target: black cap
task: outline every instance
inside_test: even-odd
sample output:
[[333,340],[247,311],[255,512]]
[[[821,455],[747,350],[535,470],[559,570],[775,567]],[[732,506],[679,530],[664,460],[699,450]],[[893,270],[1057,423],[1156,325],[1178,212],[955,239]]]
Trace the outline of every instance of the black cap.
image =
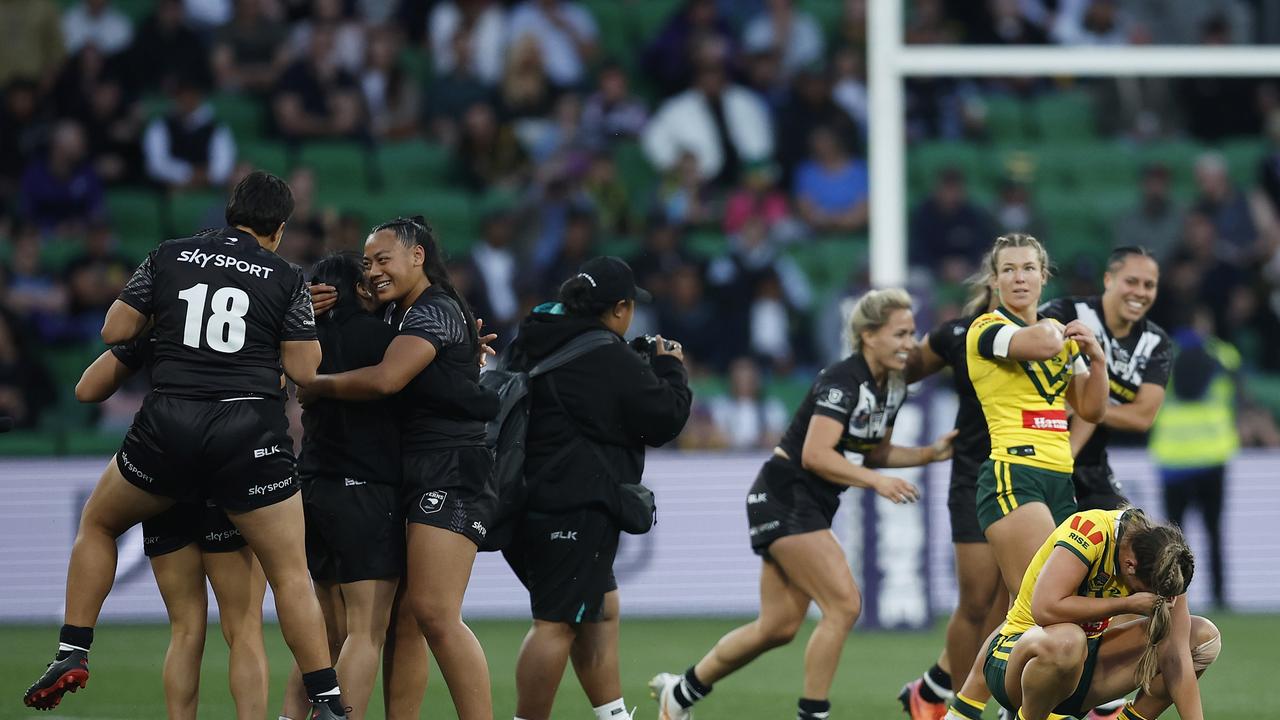
[[576,277],[585,278],[592,288],[591,293],[592,298],[600,302],[613,303],[623,300],[634,300],[644,303],[652,302],[652,297],[649,292],[636,286],[633,271],[626,262],[616,256],[600,256],[587,261],[580,267]]

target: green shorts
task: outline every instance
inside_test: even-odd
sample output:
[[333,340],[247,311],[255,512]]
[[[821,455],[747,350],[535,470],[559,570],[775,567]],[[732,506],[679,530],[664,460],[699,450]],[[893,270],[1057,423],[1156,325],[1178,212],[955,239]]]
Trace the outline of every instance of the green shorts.
[[1051,511],[1055,524],[1060,524],[1077,511],[1074,488],[1070,474],[1025,465],[987,459],[979,468],[977,479],[977,512],[979,524],[984,532],[988,527],[1020,506],[1032,502],[1044,503]]
[[[1009,656],[1022,633],[1016,633],[1011,635],[997,634],[988,647],[983,666],[984,676],[993,698],[1002,706],[1015,714],[1019,708],[1013,706],[1006,692],[1006,674]],[[1097,662],[1101,636],[1087,638],[1087,654],[1080,680],[1070,696],[1053,709],[1054,713],[1076,717],[1082,717],[1092,709],[1083,707]]]

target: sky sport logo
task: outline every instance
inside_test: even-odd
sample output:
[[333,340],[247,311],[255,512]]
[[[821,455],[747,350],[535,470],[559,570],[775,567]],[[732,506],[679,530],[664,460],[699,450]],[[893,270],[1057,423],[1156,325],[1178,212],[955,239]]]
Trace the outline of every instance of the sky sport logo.
[[1052,410],[1036,411],[1022,410],[1022,428],[1054,432],[1067,432],[1069,427],[1066,410]]
[[252,496],[259,495],[266,495],[272,492],[288,487],[293,482],[293,477],[264,485],[257,485],[250,488],[248,495]]

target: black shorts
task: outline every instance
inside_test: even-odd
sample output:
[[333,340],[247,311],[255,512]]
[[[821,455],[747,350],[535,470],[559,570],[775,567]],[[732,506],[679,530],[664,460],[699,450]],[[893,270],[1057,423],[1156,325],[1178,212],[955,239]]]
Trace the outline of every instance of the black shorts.
[[465,535],[480,547],[488,531],[498,501],[493,476],[494,454],[485,447],[462,447],[431,451],[406,453],[403,458],[403,499],[407,521],[441,528]]
[[982,460],[972,463],[953,459],[947,502],[951,527],[952,543],[986,543],[987,541],[978,520],[977,507],[977,473]]
[[302,480],[302,492],[306,522],[306,550],[309,570],[314,579],[321,582],[349,583],[365,580],[399,577],[403,571],[405,547],[405,527],[400,505],[400,489],[397,485],[382,484],[341,477],[307,477]]
[[181,501],[212,501],[232,513],[251,510],[283,501],[297,492],[295,461],[282,399],[245,399],[225,401],[180,399],[153,392],[146,397],[116,457],[117,466],[127,481],[145,491]]
[[769,459],[761,469],[747,496],[746,505],[751,546],[756,555],[767,556],[767,546],[782,537],[831,528],[832,520],[839,506],[839,492],[843,489],[833,485],[828,489],[817,484],[831,485],[824,481],[813,478],[788,460],[776,456]]
[[154,558],[176,551],[194,542],[202,552],[216,553],[236,551],[246,546],[246,542],[240,532],[221,509],[208,503],[183,502],[175,504],[167,510],[143,522],[144,552],[147,557]]
[[599,508],[589,506],[561,514],[527,513],[516,530],[513,540],[503,551],[504,558],[529,592],[533,619],[569,623],[598,622],[603,619],[604,595],[618,588],[612,568],[621,533],[607,512]]
[[1121,486],[1108,464],[1100,465],[1077,465],[1073,470],[1072,479],[1078,507],[1080,511],[1097,509],[1110,510],[1117,509],[1129,503],[1121,492]]

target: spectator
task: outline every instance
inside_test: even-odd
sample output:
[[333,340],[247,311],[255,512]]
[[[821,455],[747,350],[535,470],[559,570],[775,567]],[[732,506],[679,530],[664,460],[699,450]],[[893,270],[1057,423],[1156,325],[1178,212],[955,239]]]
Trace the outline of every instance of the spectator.
[[552,177],[565,177],[578,178],[585,174],[589,154],[581,126],[581,100],[575,93],[563,93],[557,98],[550,117],[542,119],[527,118],[516,123],[515,130],[532,161],[538,175],[545,179]]
[[83,237],[81,251],[69,261],[63,272],[64,281],[69,293],[68,313],[70,322],[68,339],[80,342],[98,338],[107,311],[133,273],[137,264],[114,250],[115,238],[109,226],[102,222],[94,222]]
[[1226,331],[1230,326],[1228,318],[1233,291],[1244,280],[1242,271],[1220,259],[1218,247],[1221,243],[1213,219],[1201,210],[1194,208],[1186,213],[1183,240],[1167,261],[1169,269],[1161,274],[1161,287],[1151,313],[1152,319],[1163,327],[1180,327],[1191,322],[1191,309],[1201,306],[1206,307],[1212,312],[1215,326]]
[[905,32],[905,40],[907,44],[954,44],[960,41],[959,27],[948,19],[943,0],[917,0],[913,4]]
[[647,109],[643,100],[631,94],[626,73],[621,65],[611,62],[602,67],[599,73],[597,91],[587,99],[583,109],[582,123],[584,133],[594,147],[605,147],[616,141],[633,139],[639,136],[647,120]]
[[46,129],[39,102],[38,88],[34,80],[18,78],[11,81],[4,87],[0,109],[0,216],[6,211],[7,199],[15,194],[25,167],[34,156]]
[[278,18],[265,14],[264,0],[238,0],[233,21],[216,31],[213,48],[212,64],[219,89],[231,91],[246,91],[261,95],[269,93],[289,62],[288,29]]
[[547,74],[553,84],[561,88],[576,86],[585,78],[587,68],[594,59],[598,49],[597,42],[598,31],[594,20],[589,11],[579,3],[566,0],[525,0],[512,11],[509,28],[509,38],[517,44],[523,36],[530,35],[537,41]]
[[1259,188],[1270,204],[1272,215],[1280,216],[1280,110],[1273,110],[1268,117],[1267,124],[1268,147],[1264,155],[1258,164],[1257,171]]
[[328,59],[352,75],[358,75],[364,65],[366,40],[363,27],[345,14],[342,0],[313,0],[311,15],[307,20],[294,25],[289,41],[296,57],[313,51],[312,35],[322,27],[333,34],[332,44],[327,44]]
[[367,123],[358,84],[355,78],[337,62],[333,49],[336,38],[336,28],[329,24],[317,24],[309,31],[310,45],[306,57],[295,61],[283,74],[277,87],[273,106],[277,127],[285,137],[294,140],[306,138],[349,138],[361,135],[366,131]]
[[996,226],[1001,233],[1019,232],[1038,236],[1042,235],[1040,218],[1033,205],[1028,183],[1016,177],[1008,177],[1001,181],[994,212]]
[[511,247],[515,231],[514,217],[507,211],[497,211],[487,215],[482,222],[480,242],[472,244],[470,259],[474,281],[472,297],[477,299],[472,305],[478,317],[484,318],[486,329],[497,333],[503,345],[511,340],[520,316],[521,307],[516,293],[517,259]]
[[670,279],[676,270],[686,265],[697,266],[696,260],[683,246],[683,235],[680,225],[670,222],[662,213],[654,213],[649,217],[642,242],[641,254],[629,261],[639,285],[649,290],[657,299],[669,295]]
[[988,16],[987,21],[978,28],[969,39],[973,44],[992,45],[1040,45],[1048,42],[1048,36],[1042,28],[1026,16],[1019,0],[990,0],[987,2]]
[[784,186],[794,188],[796,170],[801,163],[805,161],[812,149],[811,139],[815,129],[823,125],[835,132],[846,149],[860,147],[860,132],[852,117],[834,100],[831,82],[826,74],[818,71],[806,70],[798,74],[792,83],[790,95],[779,120],[778,158],[781,165]]
[[357,243],[330,247],[326,246],[332,234],[331,229],[335,224],[332,209],[319,208],[315,200],[317,178],[313,169],[305,165],[293,168],[287,179],[294,196],[294,211],[288,225],[289,241],[280,247],[286,259],[302,267],[310,267],[328,252],[347,250],[363,245],[363,235]]
[[417,84],[407,71],[401,58],[401,40],[398,32],[391,28],[380,28],[370,31],[367,63],[361,81],[365,104],[368,111],[371,131],[374,137],[383,140],[402,140],[416,136],[419,131],[419,116],[422,100]]
[[[3,305],[15,313],[21,325],[30,327],[43,342],[52,342],[59,338],[66,324],[68,301],[67,289],[43,262],[41,255],[41,240],[38,230],[32,224],[18,227],[13,240],[7,271],[9,289],[3,298]],[[1,280],[6,273],[0,273]]]
[[525,153],[509,127],[499,125],[493,109],[482,101],[472,105],[465,111],[458,144],[453,156],[453,175],[464,187],[476,193],[492,189],[511,189],[519,186],[527,174],[527,159]]
[[58,8],[53,0],[0,1],[0,27],[5,29],[5,40],[0,45],[0,86],[8,85],[13,80],[22,79],[34,81],[43,91],[51,85],[65,55]]
[[463,66],[470,67],[475,77],[488,86],[498,85],[503,73],[503,60],[507,45],[507,19],[503,10],[492,0],[446,0],[435,5],[431,12],[428,29],[434,70],[437,75],[450,75]]
[[558,93],[551,83],[544,65],[542,52],[535,38],[531,36],[524,36],[517,39],[510,52],[500,89],[502,116],[507,120],[517,120],[527,118],[541,119],[550,114]]
[[688,87],[690,78],[695,74],[695,51],[697,44],[708,38],[716,38],[732,57],[735,40],[729,21],[718,13],[716,0],[685,0],[684,5],[667,20],[657,35],[646,48],[642,57],[642,65],[656,82],[663,97],[674,95]]
[[[1259,112],[1259,84],[1256,79],[1247,77],[1197,77],[1181,79],[1178,84],[1181,106],[1185,115],[1186,130],[1195,138],[1204,142],[1216,142],[1236,135],[1254,135],[1262,131],[1262,118]],[[1225,15],[1211,15],[1201,25],[1200,44],[1210,46],[1222,46],[1232,43],[1230,24]]]
[[1248,198],[1235,188],[1229,177],[1226,162],[1220,154],[1209,152],[1201,155],[1195,163],[1195,177],[1198,193],[1195,203],[1197,208],[1213,219],[1218,238],[1223,241],[1217,251],[1222,258],[1240,267],[1244,267],[1260,259],[1263,254],[1258,242],[1258,234]]
[[1062,0],[1050,32],[1054,41],[1063,45],[1089,45],[1096,46],[1129,44],[1131,31],[1129,18],[1123,14],[1115,0]]
[[154,119],[146,129],[143,142],[147,174],[150,179],[170,190],[200,189],[224,185],[235,167],[236,145],[230,128],[216,119],[213,107],[207,100],[208,78],[188,75],[176,79],[171,96],[173,107],[165,116]]
[[680,154],[677,164],[665,174],[659,189],[659,200],[663,214],[669,222],[681,225],[705,225],[713,221],[708,188],[699,171],[698,159],[693,152],[685,151]]
[[785,241],[794,239],[801,232],[791,217],[787,195],[777,187],[778,172],[775,165],[768,162],[758,162],[747,166],[743,184],[729,196],[725,204],[723,226],[725,233],[730,234],[739,233],[747,222],[757,220],[763,223],[770,238],[774,240]]
[[44,234],[74,234],[90,221],[101,218],[104,210],[103,188],[99,177],[88,160],[85,134],[80,124],[72,120],[61,120],[54,128],[46,157],[29,162],[21,183],[21,215],[27,220],[37,225]]
[[87,45],[95,47],[106,55],[112,55],[121,52],[129,46],[133,36],[133,28],[130,19],[108,0],[82,0],[66,10],[62,16],[61,25],[66,52],[74,54]]
[[627,187],[618,176],[617,166],[612,157],[605,153],[591,158],[584,182],[584,189],[599,220],[600,227],[605,233],[615,236],[625,236],[630,234],[632,223],[632,206]]
[[737,182],[742,163],[769,159],[773,153],[773,126],[764,104],[747,89],[728,82],[724,65],[724,47],[715,41],[704,42],[699,51],[699,66],[694,87],[669,99],[662,104],[642,135],[643,148],[651,163],[661,172],[668,173],[677,167],[684,152],[691,152],[696,159],[699,179],[730,187]]
[[455,53],[460,60],[449,73],[436,75],[432,82],[427,113],[431,128],[431,134],[441,143],[452,146],[458,142],[459,120],[470,106],[479,103],[490,103],[493,99],[491,89],[478,74],[470,52],[465,46],[471,42],[469,34],[458,33],[453,36],[453,41],[458,47]]
[[960,283],[976,270],[983,254],[997,233],[987,212],[971,200],[968,194],[966,177],[959,168],[949,167],[940,172],[931,195],[919,204],[911,214],[909,229],[909,253],[912,266],[928,268],[940,280],[950,283]]
[[234,18],[234,0],[183,0],[187,18],[192,25],[203,33],[225,26]]
[[721,435],[727,439],[729,448],[735,450],[769,449],[775,446],[780,439],[789,419],[788,411],[780,399],[764,395],[760,368],[754,360],[748,357],[738,357],[729,364],[729,394],[712,397],[709,402],[712,417]]
[[390,24],[400,12],[401,0],[354,0],[355,15],[366,27],[377,27]]
[[696,265],[686,264],[673,268],[665,284],[663,296],[657,296],[657,325],[664,336],[680,337],[685,350],[686,362],[689,367],[723,367],[724,359],[720,338],[726,330],[719,321],[715,306],[706,298],[704,283],[701,272]]
[[845,111],[857,126],[859,138],[865,139],[867,133],[868,95],[866,84],[865,61],[863,56],[852,47],[844,47],[836,51],[833,61],[833,75],[831,98],[839,107]]
[[745,86],[753,92],[764,102],[772,117],[776,117],[784,111],[788,98],[788,77],[784,74],[781,64],[781,53],[775,48],[767,47],[762,49],[744,53],[742,61]]
[[13,418],[15,428],[28,429],[38,426],[42,413],[54,404],[57,390],[30,342],[30,336],[16,316],[4,306],[0,306],[0,415]]
[[167,91],[178,75],[206,71],[208,64],[207,51],[203,38],[188,25],[182,0],[158,0],[155,11],[140,27],[130,51],[132,71],[140,92],[159,90]]
[[1122,215],[1114,227],[1113,246],[1136,245],[1148,248],[1157,259],[1166,259],[1178,245],[1184,228],[1183,210],[1170,192],[1170,171],[1164,164],[1153,164],[1143,168],[1141,175],[1141,197],[1137,206]]
[[795,9],[793,0],[766,0],[766,12],[759,14],[748,23],[743,32],[742,45],[747,52],[775,49],[780,52],[782,73],[788,77],[805,67],[822,60],[824,50],[824,39],[820,26],[809,13]]
[[800,217],[815,230],[822,232],[844,232],[861,231],[866,227],[869,213],[867,168],[864,162],[848,154],[836,132],[827,126],[814,128],[810,136],[811,156],[797,170],[795,188]]
[[[542,297],[555,297],[557,290],[564,281],[575,274],[585,261],[598,254],[595,248],[596,242],[595,217],[590,211],[573,207],[568,213],[561,242],[551,263],[543,268],[540,285]],[[538,250],[547,250],[545,245]]]

